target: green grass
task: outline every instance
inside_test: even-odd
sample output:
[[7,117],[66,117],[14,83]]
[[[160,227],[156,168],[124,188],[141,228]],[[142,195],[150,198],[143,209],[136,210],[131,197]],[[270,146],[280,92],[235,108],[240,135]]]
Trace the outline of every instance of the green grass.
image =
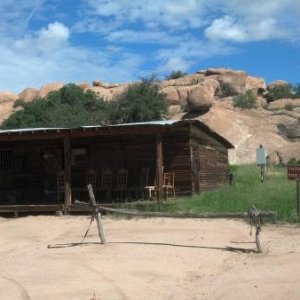
[[292,222],[300,222],[296,212],[296,182],[287,180],[286,168],[280,167],[272,167],[267,169],[265,173],[265,180],[262,184],[260,181],[260,170],[257,166],[249,165],[244,166],[234,166],[231,168],[234,174],[234,184],[214,191],[207,192],[197,195],[191,197],[179,198],[175,200],[161,203],[145,204],[141,203],[136,205],[136,209],[151,211],[178,212],[190,212],[194,213],[211,212],[241,212],[246,211],[254,204],[260,210],[265,211],[270,210],[277,211],[278,215],[278,220]]

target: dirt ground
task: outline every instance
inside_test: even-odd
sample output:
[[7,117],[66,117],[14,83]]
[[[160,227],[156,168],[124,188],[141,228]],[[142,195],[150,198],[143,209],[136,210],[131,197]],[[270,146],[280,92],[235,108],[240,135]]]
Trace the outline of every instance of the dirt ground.
[[[300,228],[286,225],[270,225],[264,226],[261,236],[264,254],[256,254],[250,250],[255,249],[254,236],[249,236],[250,226],[246,222],[234,220],[129,219],[104,218],[104,226],[108,244],[104,246],[99,244],[96,225],[93,223],[84,245],[68,247],[68,243],[80,242],[90,221],[86,216],[68,216],[64,217],[46,216],[30,216],[16,219],[0,218],[0,299],[70,299],[74,300],[107,299],[269,299],[300,299]],[[230,249],[226,247],[241,248],[246,251]],[[66,244],[57,249],[58,244]],[[48,250],[47,245],[55,246]]]

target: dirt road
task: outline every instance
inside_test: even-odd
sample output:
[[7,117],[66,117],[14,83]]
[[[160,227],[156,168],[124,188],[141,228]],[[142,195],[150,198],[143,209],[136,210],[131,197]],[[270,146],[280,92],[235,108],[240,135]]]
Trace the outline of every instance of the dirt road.
[[[90,220],[84,216],[53,217],[49,216],[32,216],[15,219],[0,218],[0,299],[70,299],[74,300],[107,299],[261,299],[300,299],[300,228],[286,225],[269,225],[264,227],[261,236],[265,254],[258,254],[251,252],[255,247],[254,236],[249,236],[250,226],[245,222],[233,220],[132,219],[128,220],[122,219],[104,218],[104,228],[108,242],[106,246],[99,245],[96,224],[93,224],[85,244],[81,246],[54,248],[48,249],[48,244],[55,245],[81,241]],[[244,251],[232,249],[241,247]]]

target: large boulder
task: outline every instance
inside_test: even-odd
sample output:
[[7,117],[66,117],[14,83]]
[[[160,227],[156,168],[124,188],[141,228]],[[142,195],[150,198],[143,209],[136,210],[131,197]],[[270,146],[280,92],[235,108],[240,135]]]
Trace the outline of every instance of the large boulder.
[[175,87],[171,86],[169,86],[162,89],[161,90],[161,94],[162,92],[165,96],[166,100],[169,106],[170,105],[179,105],[180,103],[180,97],[178,91]]
[[129,85],[127,84],[118,84],[118,85],[112,88],[109,88],[101,86],[93,86],[86,89],[86,90],[90,90],[94,92],[98,97],[102,97],[104,100],[109,101],[113,100],[113,99],[127,90]]
[[175,79],[168,80],[164,80],[161,84],[162,89],[163,88],[169,86],[190,86],[195,85],[204,81],[203,77],[205,76],[198,74],[191,74],[193,75],[188,75]]
[[247,76],[246,83],[246,88],[247,92],[249,90],[255,94],[260,94],[264,93],[267,89],[267,87],[266,83],[264,79],[260,77]]
[[15,94],[10,92],[0,92],[0,124],[6,119],[8,118],[13,111],[14,101],[19,97]]
[[[298,123],[298,119],[284,114],[276,115],[269,111],[263,110],[237,110],[232,107],[225,101],[217,101],[205,115],[201,116],[201,120],[210,127],[232,143],[235,147],[235,149],[229,150],[229,162],[232,164],[238,164],[255,163],[256,159],[256,150],[261,143],[264,146],[268,153],[272,153],[282,147],[288,149],[294,145],[295,134],[290,138],[287,133],[286,135],[287,129],[295,128]],[[281,128],[286,127],[285,131]],[[294,129],[293,133],[297,132]]]
[[33,88],[28,88],[24,89],[20,94],[19,92],[18,98],[24,100],[26,102],[31,102],[38,97],[39,93],[39,91],[37,89]]
[[290,143],[287,148],[287,146],[280,147],[274,151],[270,153],[267,157],[268,161],[268,163],[273,164],[279,164],[283,163],[286,164],[292,158],[294,158],[298,160],[300,159],[300,142],[298,141],[299,142]]
[[[230,85],[236,93],[240,94],[244,94],[246,91],[247,74],[243,71],[236,71],[228,69],[222,68],[208,68],[204,73],[205,78],[211,78],[224,83],[230,84]],[[197,72],[199,75],[203,74],[203,70]]]
[[211,107],[215,100],[214,97],[217,90],[220,86],[219,82],[213,79],[208,79],[204,81],[204,82],[197,85],[192,88],[189,93],[187,101],[188,107],[189,112],[203,112],[207,111]]
[[54,82],[56,83],[50,83],[42,86],[40,90],[39,91],[38,96],[39,98],[43,98],[47,96],[48,94],[48,93],[59,90],[60,89],[64,86],[64,84],[59,82]]
[[91,87],[89,83],[87,82],[79,82],[81,83],[77,83],[76,85],[83,89],[84,90],[85,90]]

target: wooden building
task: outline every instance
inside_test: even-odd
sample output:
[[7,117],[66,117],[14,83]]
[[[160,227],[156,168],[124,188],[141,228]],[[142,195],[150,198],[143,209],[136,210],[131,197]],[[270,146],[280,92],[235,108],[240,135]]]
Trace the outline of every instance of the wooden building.
[[[162,199],[165,185],[164,178],[165,173],[174,174],[174,186],[177,195],[186,195],[213,189],[229,182],[229,172],[227,150],[234,147],[229,142],[198,120],[184,120],[182,121],[159,121],[103,126],[88,126],[77,128],[40,128],[9,130],[0,130],[0,211],[19,210],[58,210],[63,207],[67,212],[75,198],[87,200],[86,183],[92,183],[97,194],[97,199],[102,203],[120,200],[120,191],[116,188],[118,171],[123,170],[126,174],[126,187],[123,187],[125,193],[122,200],[127,200],[129,192],[133,191],[132,187],[141,187],[141,184],[154,188],[158,199]],[[109,169],[112,175],[111,190],[103,189],[103,173]],[[147,182],[141,183],[141,170],[147,170]]]

